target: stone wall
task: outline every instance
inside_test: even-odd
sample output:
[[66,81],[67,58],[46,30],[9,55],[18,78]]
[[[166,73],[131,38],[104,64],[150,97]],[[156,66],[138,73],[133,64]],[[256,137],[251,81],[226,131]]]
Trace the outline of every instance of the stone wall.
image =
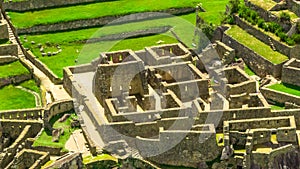
[[57,75],[56,75],[43,63],[37,59],[35,57],[32,53],[31,51],[26,51],[22,46],[22,49],[26,58],[29,60],[45,74],[46,74],[49,79],[55,84],[60,84],[62,83],[62,79],[58,78]]
[[287,62],[287,63],[283,65],[282,76],[281,80],[282,80],[283,83],[291,84],[293,85],[300,86],[300,76],[299,78],[300,72],[300,60],[292,59],[291,60]]
[[43,109],[41,108],[35,108],[31,109],[27,109],[11,110],[0,111],[0,119],[12,119],[25,120],[29,119],[38,120],[40,118],[42,118],[42,113]]
[[236,24],[244,30],[266,44],[270,44],[270,40],[273,43],[277,51],[289,57],[290,57],[290,52],[292,49],[293,48],[289,46],[280,42],[269,36],[263,32],[262,32],[258,29],[249,24],[245,21],[236,15],[234,16],[235,22]]
[[298,105],[300,105],[300,97],[289,94],[282,92],[267,88],[264,87],[260,89],[261,92],[267,100],[269,100],[284,104],[286,102],[294,103]]
[[286,22],[282,22],[279,17],[278,17],[275,15],[270,12],[272,11],[267,11],[264,9],[252,3],[248,0],[245,0],[245,5],[252,9],[253,10],[255,10],[260,16],[261,17],[266,21],[269,22],[276,22],[283,27],[283,28],[286,32],[290,30],[292,26],[292,25],[291,21]]
[[8,27],[7,23],[0,23],[0,39],[7,39],[8,41],[9,38],[8,29],[7,25]]
[[51,118],[58,114],[70,111],[70,110],[74,109],[73,100],[60,100],[62,101],[57,101],[52,103],[48,105],[47,106],[44,111],[44,116],[43,121],[44,119],[45,123],[47,123],[49,122]]
[[[29,28],[21,28],[17,29],[18,34],[29,34],[38,33],[53,32],[69,30],[81,29],[84,28],[102,26],[108,24],[119,24],[124,23],[133,22],[150,19],[169,17],[171,15],[164,14],[160,14],[163,13],[168,13],[173,15],[177,15],[189,13],[193,12],[196,10],[193,8],[172,8],[174,9],[170,9],[153,12],[149,12],[130,15],[124,16],[108,16],[96,18],[89,19],[85,19],[72,21],[57,23],[41,25],[34,26]],[[161,12],[161,13],[155,13],[157,12]]]
[[45,168],[46,169],[58,168],[61,169],[70,169],[76,168],[80,169],[83,168],[83,159],[81,153],[69,153],[71,154],[67,154],[54,162],[55,163]]
[[32,78],[32,74],[20,74],[22,75],[18,75],[10,77],[4,78],[0,78],[0,88],[11,84],[18,84],[25,81],[30,80]]
[[290,10],[293,11],[296,15],[300,16],[300,2],[295,0],[286,0],[287,5]]
[[281,77],[282,65],[285,63],[278,64],[276,65],[266,59],[252,50],[242,44],[236,40],[225,33],[224,32],[222,40],[223,42],[224,43],[232,48],[236,49],[237,56],[241,57],[250,68],[258,75],[262,77],[264,77],[267,75],[271,75],[275,77]]
[[15,11],[22,12],[27,11],[38,10],[48,8],[58,7],[69,6],[74,5],[91,3],[95,2],[99,2],[112,1],[110,0],[63,0],[65,1],[57,0],[51,0],[47,1],[41,0],[25,0],[27,1],[15,2],[3,2],[4,9],[5,9],[8,11]]
[[0,45],[0,56],[3,55],[7,55],[18,56],[18,48],[16,44],[2,44],[4,45]]
[[55,156],[60,156],[64,154],[64,153],[61,152],[61,148],[50,147],[46,146],[34,146],[30,147],[31,149],[39,151],[49,152],[50,155]]

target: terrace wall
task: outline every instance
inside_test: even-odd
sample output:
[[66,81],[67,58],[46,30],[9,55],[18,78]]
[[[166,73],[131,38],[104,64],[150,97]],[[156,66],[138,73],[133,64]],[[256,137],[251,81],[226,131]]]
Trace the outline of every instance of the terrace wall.
[[0,88],[11,84],[18,84],[25,81],[30,80],[32,78],[32,74],[20,74],[22,75],[11,76],[13,77],[0,78]]
[[2,44],[4,45],[0,45],[0,55],[7,55],[18,56],[18,46],[15,44]]
[[0,119],[14,119],[23,120],[32,119],[37,120],[42,117],[42,113],[43,109],[41,108],[34,108],[32,109],[26,109],[12,110],[0,111]]
[[152,12],[140,13],[136,15],[118,16],[107,16],[89,19],[84,19],[72,21],[62,22],[58,23],[48,24],[39,25],[28,28],[23,28],[17,29],[18,34],[31,34],[38,33],[53,32],[79,29],[92,27],[101,26],[108,24],[117,24],[133,22],[150,19],[168,17],[168,15],[163,15],[160,13],[168,13],[173,15],[177,15],[194,12],[196,10],[193,8],[172,8],[174,9],[170,9]]
[[264,87],[260,89],[261,93],[263,94],[266,99],[280,103],[283,103],[288,102],[293,103],[297,105],[300,105],[300,97],[298,96],[296,96],[282,92],[267,88]]
[[271,62],[247,47],[242,44],[230,36],[225,33],[223,35],[222,42],[236,50],[238,56],[242,57],[246,64],[258,75],[263,77],[267,75],[271,75],[275,77],[281,77],[282,65],[285,63],[278,64],[276,65]]
[[25,0],[27,1],[15,2],[5,2],[3,3],[4,9],[8,10],[9,11],[15,11],[22,12],[32,10],[38,10],[42,9],[58,7],[69,6],[74,5],[91,3],[96,2],[100,2],[111,1],[113,0],[63,0],[65,1],[57,0],[46,0],[48,1],[40,0]]
[[35,57],[32,53],[31,51],[26,51],[23,47],[22,45],[23,54],[24,52],[25,57],[29,60],[45,74],[54,84],[60,84],[62,83],[62,79],[58,78],[57,75],[56,75],[43,63],[37,59]]
[[262,32],[258,29],[249,24],[245,21],[236,15],[234,16],[235,22],[236,24],[244,30],[266,44],[270,44],[270,40],[273,43],[277,51],[286,56],[290,57],[290,54],[292,47],[286,45],[280,42],[269,36],[263,32]]
[[293,59],[289,61],[284,65],[283,66],[282,75],[282,79],[281,79],[283,83],[286,83],[298,86],[300,86],[300,76],[299,78],[300,72],[300,61],[298,61],[294,59]]
[[298,2],[295,0],[286,0],[287,5],[289,9],[295,13],[296,15],[300,16],[300,4],[299,0]]

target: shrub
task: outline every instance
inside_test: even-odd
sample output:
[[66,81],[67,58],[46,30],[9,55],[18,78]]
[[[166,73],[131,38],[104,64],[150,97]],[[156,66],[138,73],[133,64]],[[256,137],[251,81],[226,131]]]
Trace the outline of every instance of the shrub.
[[257,23],[259,28],[263,28],[263,26],[265,22],[263,19],[258,19]]
[[292,36],[292,40],[293,39],[295,43],[300,44],[300,34],[295,34]]
[[262,27],[264,30],[268,32],[269,30],[269,24],[268,23],[264,23]]
[[229,0],[229,4],[231,9],[230,12],[231,14],[236,13],[240,10],[239,9],[240,0]]
[[269,28],[270,32],[275,33],[276,31],[277,30],[281,28],[282,27],[278,24],[274,22],[270,22],[269,24]]
[[286,41],[287,44],[291,46],[295,45],[295,41],[292,39],[291,38],[287,38]]
[[251,11],[251,15],[250,13],[251,17],[252,20],[257,20],[258,15],[255,11]]
[[278,35],[281,41],[287,42],[286,41],[288,37],[284,32],[280,32]]
[[290,21],[291,20],[291,16],[287,13],[286,12],[282,12],[281,14],[280,12],[280,20],[283,21]]

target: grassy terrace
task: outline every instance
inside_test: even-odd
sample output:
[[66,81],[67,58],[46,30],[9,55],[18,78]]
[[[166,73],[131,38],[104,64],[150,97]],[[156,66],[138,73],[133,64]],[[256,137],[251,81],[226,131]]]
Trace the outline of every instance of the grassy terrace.
[[294,12],[287,10],[282,10],[280,11],[272,11],[271,13],[277,16],[278,17],[280,17],[280,14],[284,12],[284,13],[288,13],[291,17],[291,20],[295,20],[295,19],[299,18]]
[[[173,26],[176,33],[180,36],[182,40],[188,44],[191,44],[193,36],[194,28],[192,23],[196,21],[195,14],[191,14],[183,15],[178,18],[176,17],[166,18],[147,21],[143,21],[119,25],[109,26],[101,28],[93,28],[74,31],[37,35],[33,35],[27,36],[28,42],[23,42],[24,46],[30,48],[34,54],[36,56],[51,69],[54,73],[60,77],[62,77],[62,68],[68,66],[74,65],[75,64],[74,60],[78,58],[79,63],[87,63],[99,55],[99,52],[120,50],[125,49],[140,50],[147,46],[157,45],[157,42],[161,40],[164,42],[160,44],[175,43],[178,41],[169,33],[165,34],[134,38],[121,41],[103,41],[91,44],[85,44],[79,41],[91,38],[95,38],[107,35],[138,30],[145,29],[157,26]],[[62,52],[55,56],[47,57],[42,57],[41,53],[36,45],[32,45],[30,41],[35,41],[37,45],[39,42],[44,46],[45,52],[58,50],[54,47],[59,44],[62,49]],[[49,42],[51,45],[47,47],[45,42]],[[23,40],[25,36],[21,36],[21,40]],[[82,52],[83,47],[89,50],[83,50]]]
[[235,25],[234,24],[227,32],[227,34],[231,36],[238,41],[254,51],[273,63],[276,64],[278,64],[288,60],[288,57],[278,52],[274,51],[267,45],[254,37],[239,27]]
[[141,0],[117,0],[119,1],[102,2],[84,5],[80,5],[68,7],[64,7],[37,11],[31,12],[20,13],[16,12],[9,12],[9,15],[16,27],[21,28],[31,27],[35,25],[56,23],[77,20],[94,18],[106,16],[123,15],[134,13],[144,12],[149,11],[155,11],[167,9],[171,8],[194,7],[200,2],[207,12],[202,12],[200,16],[207,20],[208,20],[215,24],[220,24],[220,12],[225,11],[225,6],[228,2],[228,0],[215,0],[211,1],[201,0],[187,0],[183,1],[175,0],[166,0],[162,1],[156,0],[147,0],[149,1]]
[[65,149],[65,144],[74,130],[77,130],[73,128],[71,128],[71,121],[72,117],[76,118],[77,117],[75,113],[73,112],[71,112],[71,116],[64,122],[58,122],[58,120],[61,116],[62,118],[63,113],[53,117],[50,121],[50,124],[52,124],[54,128],[58,129],[59,128],[63,128],[64,130],[64,134],[60,136],[59,141],[60,142],[52,142],[52,136],[50,132],[44,130],[38,139],[34,142],[33,146],[48,146],[62,149],[62,151],[69,151]]
[[13,87],[15,86],[9,85],[11,86],[7,86],[0,89],[0,101],[1,99],[0,106],[0,110],[23,109],[26,108],[33,108],[36,106],[35,103],[35,97],[31,94],[27,92],[20,89]]
[[268,10],[275,6],[277,3],[275,1],[271,0],[249,0],[249,1],[258,6],[266,10]]
[[300,87],[288,84],[284,84],[280,83],[282,84],[275,84],[271,86],[268,87],[268,88],[278,91],[286,93],[293,95],[298,96],[300,97]]
[[17,61],[4,65],[0,65],[0,78],[12,77],[13,76],[24,74],[28,74],[30,73],[29,70],[28,70],[18,61]]
[[43,10],[38,11],[21,13],[13,12],[8,12],[11,18],[16,27],[21,28],[30,27],[35,25],[44,24],[63,22],[75,20],[95,18],[100,17],[107,16],[124,15],[134,13],[150,11],[155,11],[167,9],[171,8],[194,7],[199,3],[199,0],[188,0],[184,1],[174,0],[166,0],[162,1],[158,0],[149,0],[145,1],[137,0],[120,0],[118,1],[114,1],[94,3],[93,4],[79,5],[69,7],[65,7]]

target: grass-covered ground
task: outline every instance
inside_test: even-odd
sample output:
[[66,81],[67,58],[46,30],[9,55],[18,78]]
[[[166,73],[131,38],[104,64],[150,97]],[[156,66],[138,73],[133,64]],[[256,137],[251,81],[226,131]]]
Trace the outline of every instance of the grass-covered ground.
[[40,94],[40,89],[38,85],[37,87],[37,83],[32,79],[27,81],[26,81],[18,85],[21,86],[25,88],[33,91],[39,94]]
[[199,3],[199,0],[187,0],[183,1],[177,0],[166,0],[162,1],[158,0],[122,0],[112,1],[73,6],[42,10],[38,11],[21,13],[13,12],[8,13],[16,27],[21,28],[30,27],[36,25],[42,24],[46,24],[70,21],[74,20],[87,19],[101,17],[105,16],[124,15],[134,13],[144,12],[149,11],[155,11],[167,9],[171,8],[194,7]]
[[[81,63],[87,63],[99,56],[99,52],[121,50],[125,49],[140,50],[147,46],[156,46],[158,41],[164,41],[160,44],[174,43],[179,42],[169,33],[165,34],[148,36],[128,39],[119,42],[117,41],[103,41],[91,44],[84,44],[79,41],[91,38],[96,38],[107,35],[133,31],[160,26],[173,26],[175,31],[180,37],[184,41],[191,45],[192,40],[194,33],[194,24],[190,22],[196,21],[196,15],[193,13],[175,17],[137,22],[119,25],[109,26],[101,28],[93,28],[74,31],[48,34],[26,36],[28,42],[23,42],[24,46],[31,49],[35,56],[49,67],[57,76],[62,77],[62,71],[63,67],[75,65],[75,58]],[[58,50],[54,47],[59,44],[62,49],[62,52],[55,56],[47,57],[43,57],[36,44],[40,43],[44,46],[45,52]],[[36,41],[35,45],[30,44],[31,41]],[[48,41],[51,44],[48,48],[46,44]],[[21,40],[24,40],[24,36],[21,36]],[[82,50],[83,47],[88,50]]]
[[261,41],[257,39],[253,36],[249,34],[238,26],[234,25],[227,31],[227,35],[228,34],[238,41],[254,51],[273,63],[276,64],[278,64],[288,60],[288,57],[278,52],[274,51],[267,45]]
[[284,84],[282,83],[280,84],[275,84],[268,87],[268,88],[276,90],[282,92],[290,94],[297,96],[299,96],[300,98],[300,87],[288,84]]
[[58,122],[58,119],[63,116],[63,113],[53,117],[50,121],[50,124],[53,125],[54,128],[63,128],[64,130],[64,134],[60,136],[59,141],[60,142],[52,142],[52,136],[50,132],[48,131],[43,130],[42,133],[34,143],[33,146],[46,146],[50,147],[61,148],[63,152],[64,151],[69,151],[65,149],[65,144],[69,138],[71,134],[74,130],[76,130],[75,128],[71,128],[71,121],[72,117],[75,118],[77,118],[75,112],[68,112],[72,114],[71,115],[65,122]]
[[216,24],[220,24],[221,13],[225,11],[225,7],[229,0],[213,0],[209,1],[203,0],[187,0],[183,1],[177,0],[166,0],[162,1],[156,0],[119,0],[117,1],[103,2],[65,7],[56,8],[43,10],[26,12],[22,13],[16,12],[10,12],[8,13],[12,20],[15,26],[19,28],[25,28],[35,26],[35,25],[56,23],[69,21],[94,18],[106,16],[121,15],[150,11],[155,11],[167,9],[171,8],[194,7],[200,2],[201,6],[207,11],[200,14],[206,21]]
[[17,88],[11,85],[10,85],[0,89],[0,101],[1,99],[0,106],[0,110],[22,109],[29,108],[33,108],[36,106],[35,103],[35,97],[31,94],[27,92]]
[[109,160],[113,161],[117,163],[118,161],[118,159],[108,154],[99,154],[101,155],[93,156],[87,156],[83,157],[83,163],[85,164],[92,163],[98,161],[104,161]]
[[275,1],[271,0],[249,0],[250,2],[266,10],[268,10],[275,6],[277,3]]
[[20,62],[21,61],[16,61],[8,64],[2,65],[0,65],[0,78],[12,77],[13,76],[24,74],[28,74],[30,73],[29,70],[26,69]]

